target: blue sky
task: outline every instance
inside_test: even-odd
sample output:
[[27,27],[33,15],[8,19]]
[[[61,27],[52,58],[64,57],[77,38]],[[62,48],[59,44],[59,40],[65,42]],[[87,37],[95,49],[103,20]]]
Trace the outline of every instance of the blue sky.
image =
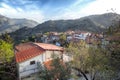
[[25,18],[33,20],[38,22],[41,23],[48,20],[54,20],[65,19],[63,20],[70,19],[76,19],[81,17],[90,15],[95,14],[102,14],[107,12],[111,12],[111,7],[115,12],[120,13],[119,10],[120,12],[119,4],[119,0],[0,0],[0,14],[11,18]]

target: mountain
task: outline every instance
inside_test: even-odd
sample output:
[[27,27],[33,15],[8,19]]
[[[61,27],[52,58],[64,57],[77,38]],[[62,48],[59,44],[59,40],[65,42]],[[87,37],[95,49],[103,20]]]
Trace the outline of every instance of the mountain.
[[[71,30],[79,30],[77,29],[82,30],[89,30],[93,31],[95,30],[91,30],[94,28],[96,31],[98,26],[93,23],[93,21],[92,21],[88,18],[83,19],[85,20],[61,20],[53,21],[51,20],[39,25],[38,25],[34,28],[33,29],[33,33],[37,33],[35,32],[39,33],[40,29],[42,32],[52,31],[56,31],[61,32],[66,31],[70,29]],[[92,26],[93,28],[91,28]]]
[[68,29],[75,30],[79,30],[77,29],[81,30],[90,31],[96,32],[100,32],[107,28],[111,25],[112,25],[113,21],[117,18],[116,17],[120,18],[120,15],[119,14],[111,13],[105,13],[107,14],[98,15],[94,15],[83,17],[79,19],[71,20],[53,20],[47,21],[43,23],[38,25],[33,29],[33,33],[34,33],[38,32],[37,33],[41,31],[45,32],[50,31],[61,31],[59,32],[63,31],[70,30]]
[[0,33],[11,32],[15,31],[23,27],[26,27],[31,28],[35,27],[38,23],[34,21],[25,19],[13,19],[0,15]]
[[[120,15],[115,13],[105,13],[107,14],[96,15],[92,15],[84,17],[78,19],[70,20],[50,20],[36,26],[37,27],[31,28],[25,27],[16,31],[10,34],[14,37],[12,38],[19,39],[21,38],[23,39],[27,36],[35,35],[35,34],[43,32],[43,33],[45,32],[52,31],[63,32],[69,30],[80,30],[94,32],[100,32],[100,33],[102,32],[110,26],[117,20],[115,19],[120,19]],[[18,37],[19,35],[19,38]]]
[[98,15],[94,15],[88,16],[91,20],[99,26],[105,28],[107,28],[113,24],[116,20],[120,20],[120,15],[115,13],[105,13],[107,14]]

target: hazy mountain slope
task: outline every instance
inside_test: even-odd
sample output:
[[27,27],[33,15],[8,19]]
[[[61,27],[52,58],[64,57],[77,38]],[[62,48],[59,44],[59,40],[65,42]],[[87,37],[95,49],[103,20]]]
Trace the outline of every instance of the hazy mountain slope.
[[25,26],[30,28],[36,26],[38,23],[34,21],[25,19],[11,19],[4,16],[0,15],[0,33],[8,32],[12,32],[17,30],[23,27],[25,27]]
[[120,15],[115,13],[105,13],[107,14],[97,15],[92,15],[87,17],[89,18],[94,22],[97,24],[102,26],[106,28],[107,27],[108,27],[112,24],[113,24],[116,19],[120,19]]

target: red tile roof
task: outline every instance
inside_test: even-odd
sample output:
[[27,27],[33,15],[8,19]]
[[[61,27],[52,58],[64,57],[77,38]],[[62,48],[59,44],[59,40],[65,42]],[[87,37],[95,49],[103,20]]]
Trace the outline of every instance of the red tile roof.
[[36,45],[33,45],[33,44],[29,42],[30,43],[26,43],[20,44],[16,46],[15,47],[16,50],[19,51],[23,51],[34,47]]
[[46,50],[50,50],[59,51],[63,51],[63,48],[52,44],[39,43],[35,43],[33,44],[37,45],[42,48]]
[[19,62],[17,63],[22,62],[28,59],[32,58],[41,54],[46,50],[56,50],[60,51],[64,49],[61,47],[56,46],[51,44],[39,43],[25,43],[15,46],[15,52],[16,62]]
[[44,51],[44,50],[36,48],[33,48],[26,50],[16,53],[16,62],[21,62],[36,56],[43,53]]

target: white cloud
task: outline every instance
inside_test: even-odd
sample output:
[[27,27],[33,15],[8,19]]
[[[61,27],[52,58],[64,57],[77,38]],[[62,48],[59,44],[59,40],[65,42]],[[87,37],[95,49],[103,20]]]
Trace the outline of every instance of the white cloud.
[[57,15],[52,17],[52,19],[66,19],[64,20],[69,19],[75,19],[81,17],[80,13],[81,14],[78,10],[78,12],[68,9],[66,9],[64,13],[64,10],[62,13],[62,11]]
[[[2,8],[1,6],[0,9],[0,14],[1,14],[8,17],[13,18],[25,18],[33,20],[41,23],[42,22],[44,21],[44,17],[42,13],[42,11],[36,9],[32,9],[28,11],[26,9],[26,11],[18,7],[19,8],[14,8],[4,3],[1,3]],[[31,6],[32,6],[32,5],[31,4]]]
[[61,10],[59,10],[58,15],[53,16],[52,18],[53,20],[60,19],[75,19],[81,17],[80,13],[81,14],[80,12],[81,6],[78,5],[80,4],[84,1],[86,0],[76,0],[76,2],[71,5],[70,6],[65,8]]
[[10,11],[12,13],[16,13],[17,11],[13,8],[7,5],[8,4],[1,3],[2,8],[1,6],[0,11],[0,13],[3,14],[10,14],[8,12]]
[[22,12],[24,11],[20,8],[16,8],[17,11]]
[[72,6],[77,6],[78,5],[84,1],[86,0],[76,0],[76,2],[71,6],[74,7]]
[[111,8],[116,9],[115,12],[120,13],[120,9],[119,4],[120,1],[118,0],[97,0],[91,3],[81,10],[81,13],[84,13],[85,15],[96,14],[100,14],[108,12],[111,12],[110,8],[111,10]]
[[81,0],[79,0],[74,4],[70,6],[72,7],[66,8],[59,13],[63,13],[59,16],[55,16],[54,19],[74,19],[79,18],[85,16],[96,14],[101,14],[111,12],[113,11],[111,10],[112,8],[115,12],[120,14],[120,9],[119,5],[120,1],[118,0],[97,0],[89,3],[83,6],[77,4],[79,4],[83,1]]

